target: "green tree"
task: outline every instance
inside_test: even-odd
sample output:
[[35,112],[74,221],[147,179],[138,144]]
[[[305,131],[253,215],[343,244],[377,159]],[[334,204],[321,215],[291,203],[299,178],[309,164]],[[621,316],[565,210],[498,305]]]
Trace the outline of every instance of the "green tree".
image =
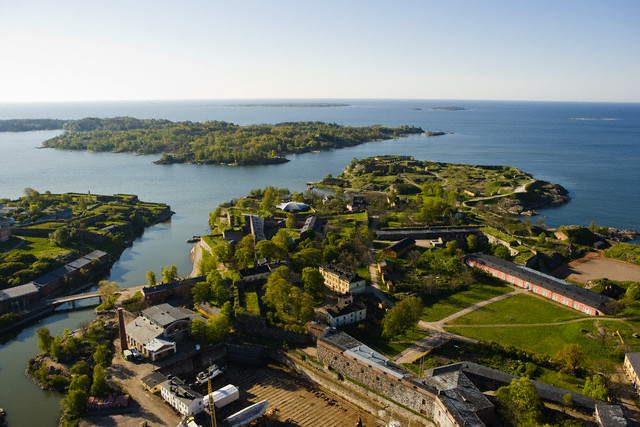
[[584,361],[585,357],[584,351],[580,345],[575,343],[564,345],[564,347],[556,353],[555,358],[561,365],[561,372],[570,372],[573,374],[575,374],[577,367]]
[[98,345],[95,350],[93,354],[93,359],[95,363],[103,366],[107,366],[111,364],[112,355],[110,349],[105,345]]
[[209,283],[205,282],[196,283],[192,289],[193,301],[196,302],[200,302],[209,301],[211,298],[211,287]]
[[472,234],[467,237],[467,245],[470,252],[476,252],[480,250],[480,244],[478,236]]
[[101,397],[105,396],[110,392],[110,388],[106,380],[106,373],[104,369],[101,364],[96,364],[93,371],[93,380],[91,388],[91,396]]
[[76,375],[89,375],[91,372],[91,368],[89,364],[85,361],[84,360],[80,360],[73,365],[70,370],[71,374]]
[[147,284],[149,287],[153,286],[157,283],[156,276],[155,272],[150,270],[146,272]]
[[415,327],[422,314],[422,301],[417,297],[408,297],[396,304],[392,309],[388,310],[383,319],[382,324],[383,327],[382,336],[386,338],[390,338],[405,333],[407,329]]
[[506,260],[511,260],[511,257],[509,249],[506,246],[499,244],[497,245],[496,245],[493,251],[493,255],[499,258],[505,259]]
[[198,319],[193,319],[191,326],[191,336],[197,341],[202,342],[206,342],[207,338],[207,330],[205,321]]
[[41,327],[36,331],[36,335],[38,339],[38,347],[41,351],[46,352],[50,350],[53,340],[53,338],[50,333],[49,329],[45,327]]
[[607,401],[609,396],[609,391],[606,385],[605,380],[601,375],[595,375],[591,377],[587,377],[585,382],[584,389],[584,393],[589,396],[596,399]]
[[323,300],[324,283],[324,279],[322,275],[317,268],[309,267],[305,267],[302,271],[302,281],[304,285],[304,289],[313,297],[314,301],[319,302]]
[[631,284],[627,289],[626,293],[627,297],[633,301],[640,299],[640,283],[635,283]]
[[175,265],[171,265],[168,267],[163,267],[162,271],[163,283],[169,283],[174,282],[178,279],[178,275],[177,268]]
[[97,291],[103,301],[109,301],[116,293],[120,291],[119,285],[115,281],[110,282],[103,280],[98,283],[99,286]]
[[287,214],[286,227],[288,229],[295,229],[296,227],[296,220],[294,215],[290,213]]
[[237,265],[240,269],[249,267],[255,264],[255,254],[254,239],[253,235],[249,234],[249,235],[243,237],[241,241],[237,245],[235,251],[235,257]]
[[88,400],[88,396],[86,392],[78,389],[74,389],[69,392],[66,397],[64,401],[64,415],[66,420],[73,420],[78,418],[82,416],[86,411],[86,405]]
[[531,426],[540,425],[543,418],[543,406],[541,401],[532,382],[526,376],[519,379],[514,378],[509,386],[504,386],[499,388],[496,393],[496,398],[499,414],[504,425],[515,426]]
[[87,393],[90,391],[91,385],[91,379],[85,374],[81,375],[75,375],[71,381],[69,387],[69,391],[74,390],[81,390]]

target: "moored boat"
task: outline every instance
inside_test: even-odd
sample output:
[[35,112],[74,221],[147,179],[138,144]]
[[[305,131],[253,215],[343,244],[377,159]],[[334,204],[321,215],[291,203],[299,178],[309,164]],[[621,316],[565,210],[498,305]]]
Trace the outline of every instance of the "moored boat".
[[226,371],[226,367],[219,367],[214,364],[210,365],[205,371],[199,372],[196,376],[196,380],[198,384],[203,384],[209,380],[214,378],[220,375]]
[[264,414],[267,408],[268,404],[268,400],[263,400],[240,411],[230,416],[224,420],[230,427],[240,427],[245,425],[255,420]]

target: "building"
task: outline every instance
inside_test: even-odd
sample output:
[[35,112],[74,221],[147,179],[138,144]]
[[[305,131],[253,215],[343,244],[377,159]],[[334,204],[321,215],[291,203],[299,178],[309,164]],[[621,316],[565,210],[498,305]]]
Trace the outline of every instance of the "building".
[[237,270],[241,280],[245,282],[253,282],[263,280],[269,277],[271,273],[271,269],[268,264],[259,265],[259,266],[243,269]]
[[327,220],[320,218],[316,216],[309,216],[305,221],[300,233],[300,238],[305,239],[309,237],[313,234],[320,236],[324,236],[324,233],[327,222]]
[[109,255],[104,251],[96,250],[59,268],[33,280],[33,282],[39,289],[41,295],[44,296],[50,295],[59,289],[69,281],[79,277],[84,272],[88,273],[100,267],[109,262]]
[[629,425],[628,421],[620,405],[611,405],[603,403],[596,403],[594,415],[599,426],[604,427],[625,427]]
[[157,371],[155,371],[141,378],[141,381],[145,389],[154,394],[160,391],[160,385],[169,379],[161,373]]
[[637,392],[640,392],[640,352],[635,352],[631,353],[625,353],[624,366],[625,370],[630,379],[631,382]]
[[440,237],[444,243],[453,240],[462,241],[466,241],[467,237],[471,235],[483,235],[478,227],[428,227],[426,228],[387,228],[376,231],[377,238],[381,240],[398,241],[410,237],[417,240],[436,240]]
[[329,325],[333,327],[341,326],[342,325],[356,323],[366,319],[366,306],[361,301],[357,300],[354,301],[353,297],[341,299],[335,307],[328,308],[326,311],[327,312],[326,319]]
[[605,296],[526,267],[486,254],[474,254],[465,256],[465,261],[468,266],[480,269],[500,279],[572,308],[590,315],[602,315],[604,305],[611,299]]
[[174,307],[168,304],[161,304],[142,311],[141,315],[125,326],[125,332],[128,346],[132,347],[152,361],[156,361],[174,354],[177,350],[176,343],[189,336],[191,332],[191,324],[194,319],[203,319],[197,314],[184,308]]
[[4,218],[0,218],[0,242],[3,242],[8,241],[11,235],[11,224],[10,220]]
[[160,384],[160,392],[163,399],[181,414],[185,416],[192,416],[198,414],[204,410],[203,396],[191,389],[178,378],[170,378]]
[[414,248],[415,248],[416,244],[415,239],[408,237],[393,244],[386,248],[382,250],[383,255],[392,258],[396,258],[401,256],[405,253]]
[[443,427],[458,426],[483,426],[491,424],[494,417],[494,408],[492,404],[464,374],[458,370],[441,369],[431,376],[418,379],[412,374],[347,334],[328,327],[319,337],[317,341],[318,360],[327,368],[335,370],[344,377],[349,377],[387,399],[429,419],[436,425]]
[[168,283],[160,283],[153,286],[146,286],[142,288],[141,293],[145,301],[150,305],[154,305],[163,303],[173,298],[179,298],[189,296],[191,296],[191,290],[196,283],[206,281],[206,276],[196,276],[198,277],[189,278]]
[[19,313],[27,309],[31,303],[39,298],[39,288],[32,282],[23,285],[0,290],[0,315],[11,313]]
[[339,294],[344,294],[348,293],[355,294],[365,292],[366,280],[357,274],[337,265],[331,264],[332,265],[320,266],[319,271],[323,277],[325,286]]

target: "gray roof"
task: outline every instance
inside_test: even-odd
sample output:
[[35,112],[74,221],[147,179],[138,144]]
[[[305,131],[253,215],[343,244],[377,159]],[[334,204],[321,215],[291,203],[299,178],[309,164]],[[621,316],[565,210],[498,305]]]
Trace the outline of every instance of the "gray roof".
[[625,427],[629,425],[622,409],[620,405],[612,405],[601,403],[597,403],[596,406],[597,419],[600,425],[606,427]]
[[187,309],[179,307],[174,307],[166,303],[150,307],[142,311],[142,315],[153,323],[162,328],[164,328],[173,323],[180,320],[188,320],[190,321],[197,318],[202,318],[197,314]]
[[155,371],[141,378],[141,382],[146,386],[149,388],[153,388],[158,385],[165,381],[167,381],[167,377],[161,373],[157,371]]
[[532,284],[592,307],[600,309],[610,298],[584,288],[572,284],[535,270],[486,254],[473,254],[466,257],[468,259],[517,277]]
[[629,361],[636,374],[640,375],[640,352],[634,352],[630,353],[626,353],[625,355],[626,357]]
[[356,273],[349,270],[343,267],[334,264],[331,264],[320,267],[325,271],[333,273],[341,279],[349,283],[352,283],[360,281],[364,279]]
[[337,306],[329,308],[325,311],[333,318],[346,315],[352,313],[358,312],[362,310],[366,310],[366,306],[360,301],[356,301],[353,303],[338,304]]
[[27,283],[27,284],[10,288],[5,289],[0,291],[0,301],[7,301],[13,299],[18,298],[36,293],[38,293],[38,287],[32,282]]
[[183,402],[187,406],[196,399],[202,399],[203,396],[185,385],[183,381],[178,378],[173,378],[166,381],[160,384],[162,388],[170,390],[173,395],[179,400]]
[[139,343],[145,345],[157,337],[161,336],[164,332],[163,328],[153,323],[147,318],[143,316],[139,316],[135,319],[126,325],[125,328],[126,335],[129,336]]
[[347,355],[354,357],[391,375],[397,378],[403,378],[413,376],[409,372],[389,360],[383,356],[347,334],[339,331],[332,328],[328,330],[319,338],[339,348]]

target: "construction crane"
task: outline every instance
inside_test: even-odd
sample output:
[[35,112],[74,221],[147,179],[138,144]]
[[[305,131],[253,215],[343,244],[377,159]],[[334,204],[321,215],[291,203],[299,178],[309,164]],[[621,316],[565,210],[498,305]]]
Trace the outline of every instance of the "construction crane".
[[215,409],[214,400],[212,394],[212,390],[211,379],[209,378],[207,382],[208,384],[208,388],[209,400],[208,398],[209,411],[211,419],[211,424],[213,427],[217,427],[215,416]]

